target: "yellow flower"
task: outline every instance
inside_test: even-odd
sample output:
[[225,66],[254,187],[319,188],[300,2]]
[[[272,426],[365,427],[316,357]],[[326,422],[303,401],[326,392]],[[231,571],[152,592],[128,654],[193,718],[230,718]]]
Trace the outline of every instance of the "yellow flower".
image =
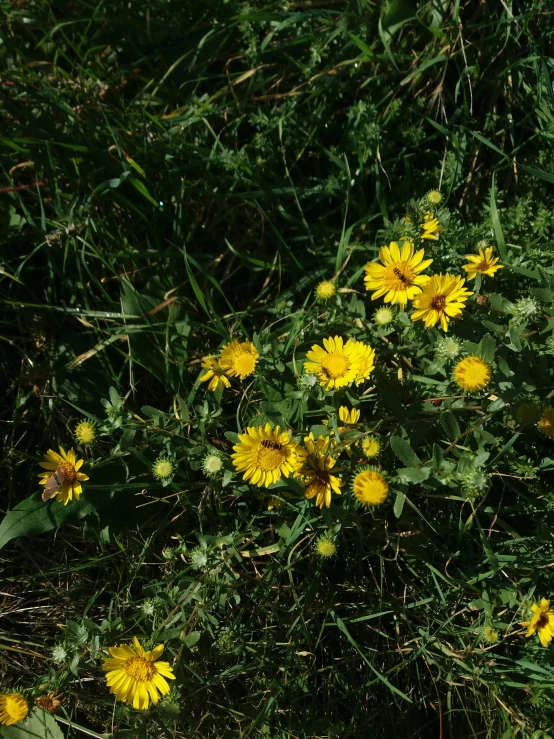
[[364,281],[366,289],[373,292],[370,299],[374,300],[383,296],[386,303],[399,303],[402,310],[408,301],[414,298],[428,281],[430,277],[418,274],[431,264],[433,260],[429,259],[424,260],[424,250],[422,249],[415,253],[413,243],[405,240],[401,250],[396,242],[391,242],[389,246],[384,246],[380,249],[379,258],[382,264],[371,262],[366,264]]
[[424,287],[422,294],[415,296],[413,303],[416,310],[411,316],[412,321],[423,320],[427,328],[434,326],[440,321],[442,329],[447,332],[450,318],[461,315],[468,297],[472,295],[472,292],[463,287],[465,283],[465,279],[449,274],[434,274]]
[[332,533],[327,532],[318,537],[314,545],[314,549],[317,555],[324,559],[332,558],[336,554],[337,548]]
[[42,497],[44,501],[53,498],[67,505],[74,497],[78,500],[82,492],[81,482],[90,478],[79,471],[84,463],[84,459],[78,460],[72,448],[68,453],[59,445],[59,454],[50,449],[45,456],[46,462],[40,462],[40,466],[47,471],[39,474],[40,484],[45,486]]
[[154,477],[160,481],[169,480],[172,478],[175,472],[175,465],[173,460],[169,457],[163,454],[161,454],[156,460],[153,465],[152,470]]
[[538,422],[538,426],[544,434],[550,437],[554,437],[554,407],[551,405],[547,405],[544,409],[540,418]]
[[233,340],[222,348],[220,355],[219,365],[229,376],[237,376],[242,379],[250,375],[254,372],[259,356],[259,354],[254,345],[249,341],[240,342],[237,340]]
[[478,273],[494,277],[496,271],[503,268],[503,265],[497,263],[500,259],[496,257],[492,258],[493,248],[489,246],[485,249],[479,248],[479,255],[466,255],[465,258],[470,262],[461,267],[468,273],[468,280],[474,279]]
[[328,300],[333,297],[336,293],[336,287],[334,283],[330,280],[326,280],[319,283],[316,289],[316,295],[318,299],[323,301]]
[[358,352],[359,360],[359,364],[356,375],[355,385],[358,386],[364,382],[364,380],[369,379],[370,376],[375,367],[375,350],[368,345],[360,341],[355,341],[350,338],[346,344],[355,344]]
[[527,627],[526,637],[530,637],[537,631],[539,639],[543,647],[547,647],[554,636],[554,611],[549,608],[550,601],[543,598],[539,604],[533,604],[531,608],[533,615],[530,621],[521,623],[521,626]]
[[174,680],[175,676],[169,663],[165,661],[157,661],[164,649],[164,645],[160,644],[151,651],[145,651],[135,636],[133,642],[134,646],[123,645],[108,648],[112,658],[104,659],[103,668],[106,673],[106,680],[111,693],[119,700],[138,709],[144,710],[148,708],[150,701],[156,705],[159,700],[159,694],[166,695],[171,691],[166,679]]
[[350,410],[345,406],[340,406],[338,413],[339,418],[343,423],[351,425],[357,424],[360,417],[360,410],[354,408]]
[[339,389],[348,385],[355,381],[364,360],[364,344],[350,340],[345,343],[341,337],[337,336],[323,339],[324,348],[314,344],[306,356],[309,361],[304,363],[304,371],[309,374],[316,374],[319,378],[320,384],[327,390]]
[[246,434],[239,434],[239,443],[233,447],[235,453],[232,456],[233,464],[239,472],[244,472],[243,479],[259,487],[266,487],[280,480],[282,476],[287,477],[295,472],[298,462],[296,454],[297,443],[293,442],[287,432],[281,432],[279,425],[273,430],[268,422],[264,427],[249,427]]
[[214,392],[218,390],[230,387],[230,382],[219,365],[216,358],[212,356],[207,356],[202,359],[201,366],[207,372],[200,377],[200,382],[209,382],[208,389],[209,390]]
[[369,459],[373,458],[378,456],[381,450],[381,445],[379,439],[373,435],[369,435],[362,440],[361,445],[362,451],[365,457]]
[[482,639],[488,643],[493,644],[497,642],[499,638],[499,632],[491,627],[492,626],[488,625],[483,627],[482,632]]
[[461,389],[471,392],[481,390],[489,384],[492,374],[489,363],[477,356],[468,356],[457,363],[454,370],[454,377],[455,381]]
[[315,502],[318,507],[330,507],[332,493],[341,494],[342,480],[330,471],[338,472],[338,469],[334,469],[336,462],[335,457],[330,454],[330,448],[331,442],[330,437],[320,436],[315,441],[313,433],[304,438],[305,448],[298,446],[297,453],[301,463],[297,472],[305,491],[305,497],[309,499],[315,498]]
[[437,206],[441,203],[443,198],[441,192],[437,190],[431,190],[426,193],[426,198],[428,202],[431,206]]
[[21,694],[17,693],[5,694],[0,695],[0,724],[7,725],[13,725],[23,720],[28,715],[29,709],[27,702]]
[[353,492],[357,499],[362,505],[371,507],[379,505],[387,499],[389,491],[389,485],[384,475],[377,470],[368,467],[364,467],[354,476],[353,483]]
[[89,445],[93,443],[96,437],[96,432],[95,423],[88,421],[81,421],[75,429],[75,436],[78,442],[84,445]]
[[424,221],[421,225],[422,230],[421,237],[422,239],[431,240],[439,240],[439,234],[445,229],[439,224],[439,220],[430,213],[425,214]]

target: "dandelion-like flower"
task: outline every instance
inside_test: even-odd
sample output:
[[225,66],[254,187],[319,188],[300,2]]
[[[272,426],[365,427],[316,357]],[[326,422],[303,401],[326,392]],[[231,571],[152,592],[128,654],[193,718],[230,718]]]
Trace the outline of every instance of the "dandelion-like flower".
[[493,247],[489,246],[484,248],[479,248],[479,255],[466,255],[465,257],[469,263],[461,266],[467,273],[467,279],[470,280],[474,279],[478,273],[493,277],[498,270],[503,268],[504,265],[498,264],[499,258],[492,256],[493,252]]
[[539,604],[532,604],[531,609],[533,614],[529,622],[521,622],[521,626],[527,627],[526,637],[530,637],[536,632],[543,647],[547,648],[554,635],[554,610],[550,610],[550,601],[546,599],[542,598]]
[[332,444],[330,437],[320,436],[315,440],[312,432],[304,440],[305,447],[297,447],[297,454],[300,459],[301,463],[296,474],[300,479],[301,483],[305,490],[305,497],[309,499],[315,498],[316,505],[321,508],[325,507],[330,508],[332,493],[340,495],[343,482],[335,473],[340,470],[335,469],[336,459],[331,453]]
[[380,440],[375,435],[370,435],[363,438],[361,442],[361,448],[364,455],[367,459],[371,459],[377,457],[380,453],[381,449],[381,445]]
[[324,559],[330,559],[336,554],[337,548],[333,534],[328,531],[318,537],[315,541],[313,546],[315,554]]
[[512,414],[517,423],[521,425],[533,425],[539,422],[542,414],[542,409],[541,404],[538,399],[531,395],[529,396],[525,396],[517,400],[513,408]]
[[125,645],[109,648],[111,658],[104,659],[103,668],[106,673],[107,684],[111,693],[115,695],[117,700],[121,701],[137,709],[144,710],[149,707],[150,701],[154,704],[158,704],[160,695],[167,695],[170,691],[167,679],[174,680],[175,676],[169,662],[158,660],[164,650],[164,645],[160,644],[150,651],[145,651],[135,636],[133,646]]
[[216,358],[212,356],[207,356],[202,359],[201,365],[206,371],[200,378],[200,382],[209,382],[208,389],[213,392],[230,387],[231,383],[218,363]]
[[415,296],[413,303],[415,310],[410,316],[413,321],[422,320],[427,328],[434,326],[439,322],[444,332],[448,331],[448,325],[451,318],[461,315],[467,300],[473,293],[464,287],[465,279],[449,274],[433,275],[423,288],[423,292]]
[[379,256],[381,263],[373,262],[366,264],[364,281],[366,289],[372,293],[371,297],[372,301],[384,296],[385,303],[398,303],[403,310],[408,301],[413,299],[417,294],[421,293],[422,288],[428,281],[430,277],[419,274],[432,263],[433,259],[424,259],[424,250],[422,249],[414,253],[414,246],[412,242],[404,241],[401,251],[397,242],[391,242],[389,246],[384,246],[380,249]]
[[67,505],[74,498],[78,500],[82,492],[81,482],[90,478],[79,471],[84,463],[83,459],[77,460],[72,448],[68,453],[59,445],[59,454],[50,449],[45,456],[46,462],[40,462],[40,466],[46,471],[39,474],[40,484],[45,486],[42,496],[42,500],[46,501],[52,498]]
[[320,282],[317,286],[315,292],[317,298],[321,301],[325,301],[331,299],[336,293],[336,287],[335,283],[329,280]]
[[462,344],[460,340],[452,336],[444,336],[437,341],[434,348],[436,357],[447,361],[452,361],[458,357],[462,350]]
[[175,463],[173,459],[165,454],[160,454],[152,466],[152,473],[155,478],[161,482],[170,482],[175,473]]
[[0,694],[0,724],[7,725],[13,725],[25,719],[28,714],[29,710],[28,704],[25,698],[19,693],[11,693],[9,694]]
[[373,316],[373,321],[377,326],[384,327],[391,324],[395,318],[393,310],[385,306],[382,306],[376,310]]
[[538,422],[538,425],[541,431],[546,435],[554,439],[554,406],[548,404],[543,410],[540,418]]
[[280,480],[282,476],[287,477],[295,472],[298,462],[296,451],[297,446],[286,431],[282,431],[278,425],[273,430],[268,422],[264,427],[249,427],[245,434],[239,434],[239,443],[232,448],[235,452],[232,456],[233,464],[239,472],[243,472],[243,479],[259,487],[267,487]]
[[35,702],[38,707],[51,714],[55,714],[61,706],[63,702],[63,695],[60,691],[55,691],[50,693],[41,695],[42,696],[37,697]]
[[473,392],[481,390],[487,386],[490,382],[492,374],[491,367],[489,363],[477,356],[468,356],[457,363],[454,369],[454,377],[455,381],[460,388],[469,392]]
[[202,470],[207,477],[216,478],[222,470],[224,465],[223,455],[216,451],[209,451],[204,457],[202,461]]
[[445,229],[440,224],[438,219],[429,212],[425,214],[424,221],[421,225],[422,232],[420,235],[422,239],[431,240],[438,240],[440,233]]
[[491,644],[498,642],[499,636],[499,632],[495,629],[490,626],[491,625],[487,625],[482,628],[481,634],[481,639]]
[[257,362],[259,358],[259,354],[253,343],[249,341],[241,342],[237,340],[233,340],[222,348],[220,355],[219,366],[230,376],[238,376],[241,380],[252,374],[255,370]]
[[318,376],[321,385],[327,390],[339,389],[348,385],[357,380],[359,373],[367,362],[366,351],[366,345],[361,342],[355,342],[349,339],[346,343],[341,337],[337,336],[323,339],[323,347],[314,344],[306,356],[309,361],[304,363],[304,371],[308,374],[314,374]]
[[90,421],[81,421],[77,426],[74,433],[76,439],[80,444],[85,445],[89,445],[93,443],[96,437],[96,427],[94,423]]
[[367,466],[359,469],[353,478],[352,485],[353,491],[356,498],[361,505],[368,507],[372,507],[380,505],[387,499],[389,492],[389,484],[385,476],[378,470]]
[[426,195],[426,199],[428,203],[431,207],[437,207],[442,201],[443,197],[441,192],[437,190],[429,190]]

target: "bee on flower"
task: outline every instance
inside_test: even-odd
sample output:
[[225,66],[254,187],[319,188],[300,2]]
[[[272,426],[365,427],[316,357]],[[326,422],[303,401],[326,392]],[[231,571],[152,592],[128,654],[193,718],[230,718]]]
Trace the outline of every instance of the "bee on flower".
[[44,456],[46,461],[38,463],[46,471],[39,474],[40,484],[45,487],[41,498],[46,502],[51,498],[66,505],[74,498],[78,500],[82,492],[81,482],[88,480],[88,476],[79,471],[84,463],[83,459],[77,460],[75,453],[72,448],[68,453],[59,445],[59,454],[50,449]]
[[366,263],[364,282],[367,291],[372,292],[371,299],[375,300],[383,296],[385,303],[398,304],[403,311],[409,299],[413,300],[415,296],[421,293],[424,285],[429,281],[429,277],[421,274],[432,262],[432,259],[424,259],[424,249],[414,252],[414,244],[409,241],[404,241],[400,249],[398,242],[392,242],[387,246],[383,246],[378,253],[381,264],[374,262]]

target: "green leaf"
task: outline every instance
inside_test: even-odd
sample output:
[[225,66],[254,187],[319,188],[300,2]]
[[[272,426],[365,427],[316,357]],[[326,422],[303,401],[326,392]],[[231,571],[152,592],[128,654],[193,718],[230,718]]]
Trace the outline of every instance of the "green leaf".
[[0,549],[13,539],[22,536],[33,536],[56,528],[71,518],[82,518],[92,510],[90,503],[84,499],[72,502],[65,506],[61,503],[56,501],[43,502],[40,497],[33,496],[21,502],[7,513],[0,525]]
[[189,648],[195,645],[199,640],[202,632],[197,631],[193,631],[186,635],[183,639],[184,644]]
[[552,290],[545,288],[531,288],[530,293],[536,298],[540,301],[546,303],[550,303],[554,302],[554,293]]
[[397,493],[395,502],[393,508],[394,515],[398,518],[401,516],[406,498],[405,494],[399,490]]
[[496,347],[496,343],[494,339],[491,335],[487,333],[481,340],[478,346],[478,355],[488,363],[492,363],[494,360]]
[[449,411],[445,411],[441,417],[441,424],[443,428],[449,439],[453,441],[461,436],[461,433],[459,425],[453,413]]
[[401,468],[396,471],[400,479],[404,482],[420,483],[429,478],[430,470],[426,468],[424,469],[417,467],[408,467],[406,468]]
[[225,438],[229,441],[234,444],[238,444],[239,442],[239,438],[238,436],[235,432],[227,431],[224,434]]
[[507,257],[507,252],[505,240],[500,222],[494,193],[495,189],[495,173],[493,173],[492,180],[492,184],[490,192],[490,212],[498,248],[500,256],[503,261],[506,261]]
[[390,445],[395,455],[408,467],[417,467],[421,462],[408,441],[400,437],[394,436],[390,438]]
[[37,708],[30,713],[26,719],[12,726],[2,726],[1,735],[4,739],[64,739],[64,736],[59,726],[53,716],[41,709]]

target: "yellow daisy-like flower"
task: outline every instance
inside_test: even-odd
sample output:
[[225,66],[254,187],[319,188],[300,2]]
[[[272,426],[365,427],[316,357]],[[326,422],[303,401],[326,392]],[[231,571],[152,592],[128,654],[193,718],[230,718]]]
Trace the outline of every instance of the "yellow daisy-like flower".
[[449,319],[461,315],[467,300],[473,293],[464,287],[465,281],[462,277],[448,274],[434,274],[423,288],[423,293],[415,296],[413,303],[416,310],[411,315],[412,321],[423,320],[427,328],[434,326],[439,322],[444,331],[448,331]]
[[492,374],[491,367],[489,363],[477,356],[468,356],[457,363],[454,370],[454,377],[455,381],[460,388],[467,391],[472,392],[481,390],[489,384]]
[[19,693],[13,693],[9,694],[0,694],[0,724],[7,725],[13,725],[25,719],[28,714],[29,710],[28,704],[25,698]]
[[336,458],[330,454],[330,448],[331,442],[330,437],[320,436],[315,441],[313,433],[304,438],[305,448],[298,446],[297,453],[300,460],[300,465],[297,474],[305,490],[305,497],[309,499],[315,498],[316,505],[321,508],[325,507],[330,508],[332,493],[341,494],[342,480],[331,471],[338,472],[335,468]]
[[431,240],[439,240],[439,234],[445,229],[440,224],[438,219],[430,213],[425,214],[424,221],[421,225],[422,232],[420,235],[422,239]]
[[239,443],[232,448],[235,452],[232,456],[233,464],[239,472],[243,472],[243,479],[259,487],[266,487],[280,480],[282,476],[287,477],[295,472],[298,465],[298,459],[296,455],[297,445],[286,431],[281,432],[279,425],[273,430],[268,422],[264,427],[249,427],[246,434],[239,434]]
[[379,256],[381,263],[373,262],[366,264],[364,281],[366,289],[373,292],[370,299],[374,300],[384,296],[385,303],[398,304],[403,309],[407,302],[421,292],[422,288],[428,281],[430,277],[419,274],[432,263],[432,259],[424,259],[424,250],[422,249],[414,253],[414,244],[409,241],[404,241],[401,251],[397,242],[391,242],[389,246],[384,246],[380,249]]
[[467,280],[475,279],[477,273],[479,273],[493,277],[498,270],[503,268],[503,265],[497,264],[500,258],[492,257],[493,251],[493,247],[488,247],[484,248],[479,248],[479,255],[466,255],[465,258],[470,262],[461,266],[468,274]]
[[207,371],[200,378],[200,382],[209,382],[208,389],[209,390],[214,392],[221,389],[229,388],[231,384],[229,380],[222,369],[219,365],[216,358],[212,356],[202,358],[201,367]]
[[349,410],[346,406],[340,406],[338,413],[339,418],[343,423],[351,425],[356,425],[360,417],[360,410],[355,408]]
[[358,352],[359,362],[356,375],[355,385],[358,386],[368,379],[375,367],[375,352],[373,348],[366,344],[360,341],[354,341],[350,338],[347,343],[355,344]]
[[241,342],[237,340],[234,340],[223,347],[220,353],[219,365],[229,376],[237,376],[242,379],[252,374],[256,367],[257,362],[259,358],[259,354],[252,342],[248,341]]
[[369,459],[376,457],[380,454],[381,449],[381,445],[380,441],[377,437],[373,435],[369,435],[361,441],[361,445],[362,451],[365,457]]
[[544,434],[550,437],[554,437],[554,407],[551,405],[547,405],[544,409],[540,418],[538,422],[538,426]]
[[124,645],[108,648],[112,658],[103,659],[103,668],[106,673],[106,680],[111,693],[115,695],[116,699],[141,710],[147,709],[151,700],[154,705],[159,702],[159,695],[167,695],[170,691],[167,679],[174,680],[175,676],[169,663],[165,661],[157,661],[164,650],[164,645],[160,644],[150,651],[145,651],[135,636],[132,641],[134,646]]
[[345,343],[341,337],[336,336],[323,339],[324,348],[318,345],[313,345],[306,355],[308,360],[304,365],[304,371],[309,374],[316,374],[319,378],[320,384],[327,390],[339,389],[348,385],[355,381],[362,364],[364,350],[362,342],[354,342],[350,339]]
[[59,454],[50,449],[45,456],[46,462],[40,462],[40,466],[47,471],[39,474],[40,484],[45,486],[42,497],[44,501],[53,498],[66,505],[74,498],[78,500],[82,492],[81,482],[90,478],[79,471],[84,463],[83,459],[77,460],[73,449],[67,452],[59,445]]
[[389,492],[389,484],[384,475],[375,469],[365,467],[354,476],[352,485],[354,494],[360,504],[370,507],[376,506],[381,504],[387,499]]
[[521,626],[527,627],[526,637],[530,637],[537,631],[539,639],[543,647],[547,648],[554,635],[554,610],[550,610],[550,601],[546,599],[542,598],[539,604],[533,604],[531,608],[533,615],[530,621],[520,623]]
[[96,428],[94,423],[89,421],[81,421],[75,429],[75,437],[79,443],[85,445],[89,445],[93,443],[96,437]]
[[323,301],[328,300],[333,297],[336,293],[336,287],[335,283],[329,280],[327,280],[319,283],[316,289],[316,295],[318,299]]

